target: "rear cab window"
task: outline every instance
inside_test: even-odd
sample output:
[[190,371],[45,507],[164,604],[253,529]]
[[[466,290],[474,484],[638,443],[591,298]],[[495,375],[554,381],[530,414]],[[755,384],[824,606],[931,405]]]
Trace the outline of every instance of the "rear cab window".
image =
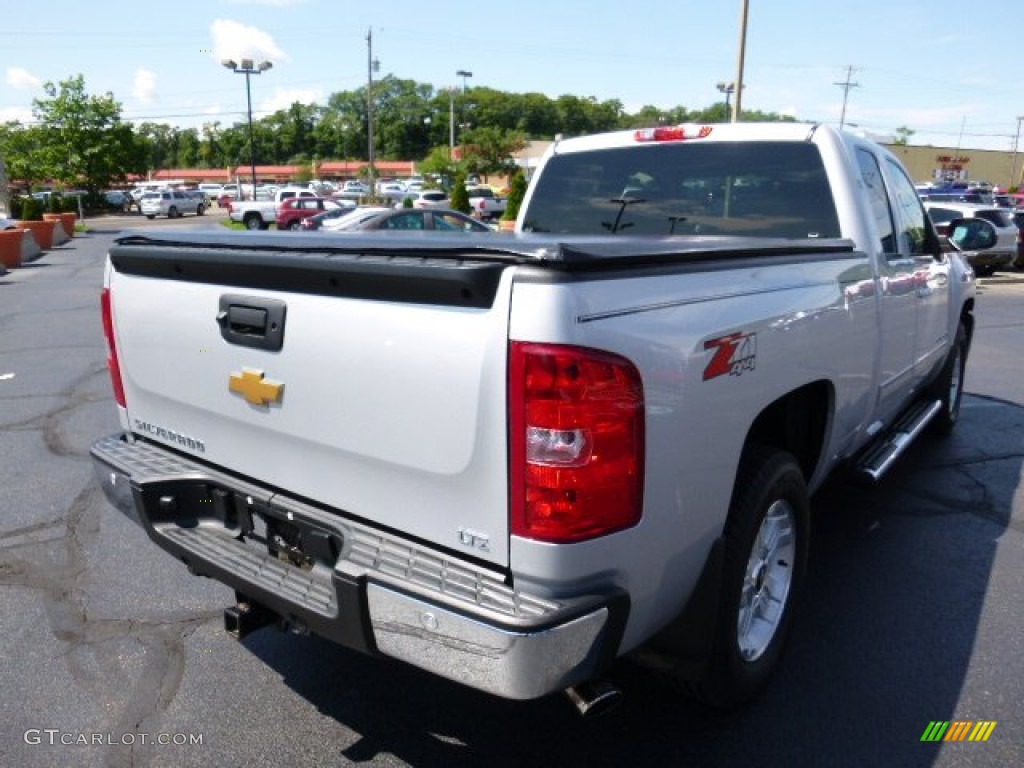
[[523,231],[581,234],[674,235],[718,235],[791,238],[836,238],[841,236],[836,208],[820,152],[814,144],[787,142],[723,142],[719,143],[655,144],[642,149],[634,146],[562,154],[550,158],[537,182],[524,222]]

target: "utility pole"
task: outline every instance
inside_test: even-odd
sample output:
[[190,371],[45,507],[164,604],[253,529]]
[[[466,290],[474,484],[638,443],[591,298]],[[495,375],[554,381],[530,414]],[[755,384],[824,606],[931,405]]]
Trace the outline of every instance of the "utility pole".
[[849,92],[851,88],[860,87],[860,84],[851,80],[854,69],[850,64],[847,72],[846,81],[836,82],[833,84],[842,87],[844,91],[843,102],[839,127],[841,130],[845,124],[845,117]]
[[1017,128],[1014,140],[1012,154],[1011,172],[1008,187],[1007,189],[1020,186],[1017,174],[1017,159],[1021,129],[1021,125],[1024,120],[1024,116],[1017,116]]
[[735,123],[739,121],[741,113],[741,108],[742,92],[744,85],[743,79],[744,75],[745,53],[749,5],[749,0],[742,0],[741,23],[740,28],[739,47],[737,67],[737,76],[734,85],[735,99],[732,110],[731,118],[731,122]]
[[374,164],[375,160],[375,155],[373,121],[373,72],[379,68],[379,62],[373,59],[372,48],[372,28],[368,28],[366,36],[368,51],[367,118],[368,158],[367,170],[370,194],[375,195],[376,189],[374,180],[375,174]]

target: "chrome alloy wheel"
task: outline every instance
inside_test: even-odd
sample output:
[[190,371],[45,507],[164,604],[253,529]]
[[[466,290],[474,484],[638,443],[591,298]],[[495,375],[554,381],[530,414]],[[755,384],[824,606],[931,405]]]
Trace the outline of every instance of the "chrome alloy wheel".
[[796,516],[789,502],[780,498],[768,509],[759,529],[747,564],[740,597],[737,624],[737,637],[740,654],[745,661],[754,662],[766,651],[781,623],[793,578],[796,554]]

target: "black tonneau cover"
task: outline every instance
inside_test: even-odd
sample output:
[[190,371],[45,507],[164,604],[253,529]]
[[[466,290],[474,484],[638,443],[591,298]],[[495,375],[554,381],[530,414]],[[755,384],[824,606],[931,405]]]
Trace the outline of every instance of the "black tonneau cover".
[[853,242],[843,239],[786,239],[721,236],[684,236],[648,237],[568,235],[521,233],[483,234],[390,232],[329,234],[227,231],[178,233],[150,232],[128,235],[116,239],[110,255],[123,258],[141,246],[156,258],[160,258],[157,248],[201,249],[225,254],[242,250],[248,251],[254,263],[264,263],[267,254],[290,258],[302,253],[322,260],[339,255],[361,255],[404,259],[491,260],[566,268],[621,266],[625,263],[676,261],[715,258],[841,253],[854,251]]
[[140,233],[117,238],[108,253],[114,268],[123,273],[189,282],[212,283],[264,289],[483,308],[492,304],[502,270],[511,265],[526,265],[571,273],[588,273],[669,265],[719,264],[763,257],[787,262],[828,258],[849,258],[855,247],[849,240],[799,240],[708,236],[645,237],[544,235],[540,234],[346,233],[342,234],[253,232]]

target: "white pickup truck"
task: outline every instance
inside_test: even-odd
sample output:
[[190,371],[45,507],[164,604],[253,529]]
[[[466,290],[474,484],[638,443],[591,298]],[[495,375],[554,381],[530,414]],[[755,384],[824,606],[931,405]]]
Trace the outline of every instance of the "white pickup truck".
[[825,126],[736,124],[631,131],[559,141],[541,162],[522,207],[516,235],[296,236],[184,233],[123,236],[110,250],[101,304],[121,431],[92,446],[97,478],[111,502],[191,570],[231,585],[239,599],[224,613],[227,629],[239,636],[270,623],[319,634],[349,647],[399,660],[498,696],[527,700],[565,689],[583,712],[599,710],[619,696],[604,674],[624,654],[667,662],[704,701],[727,708],[755,697],[779,659],[805,574],[811,494],[839,467],[877,479],[921,432],[949,433],[957,421],[974,320],[975,282],[960,251],[992,247],[994,230],[982,219],[953,222],[948,241],[939,239],[898,159],[871,141]]
[[315,191],[305,187],[285,187],[277,190],[271,200],[261,200],[249,201],[233,200],[229,206],[229,218],[233,221],[243,223],[247,229],[252,230],[266,229],[272,224],[276,222],[280,206],[283,201],[296,197],[318,197]]
[[507,199],[496,194],[491,187],[481,186],[467,188],[469,203],[474,212],[482,219],[493,219],[501,217],[507,207]]

